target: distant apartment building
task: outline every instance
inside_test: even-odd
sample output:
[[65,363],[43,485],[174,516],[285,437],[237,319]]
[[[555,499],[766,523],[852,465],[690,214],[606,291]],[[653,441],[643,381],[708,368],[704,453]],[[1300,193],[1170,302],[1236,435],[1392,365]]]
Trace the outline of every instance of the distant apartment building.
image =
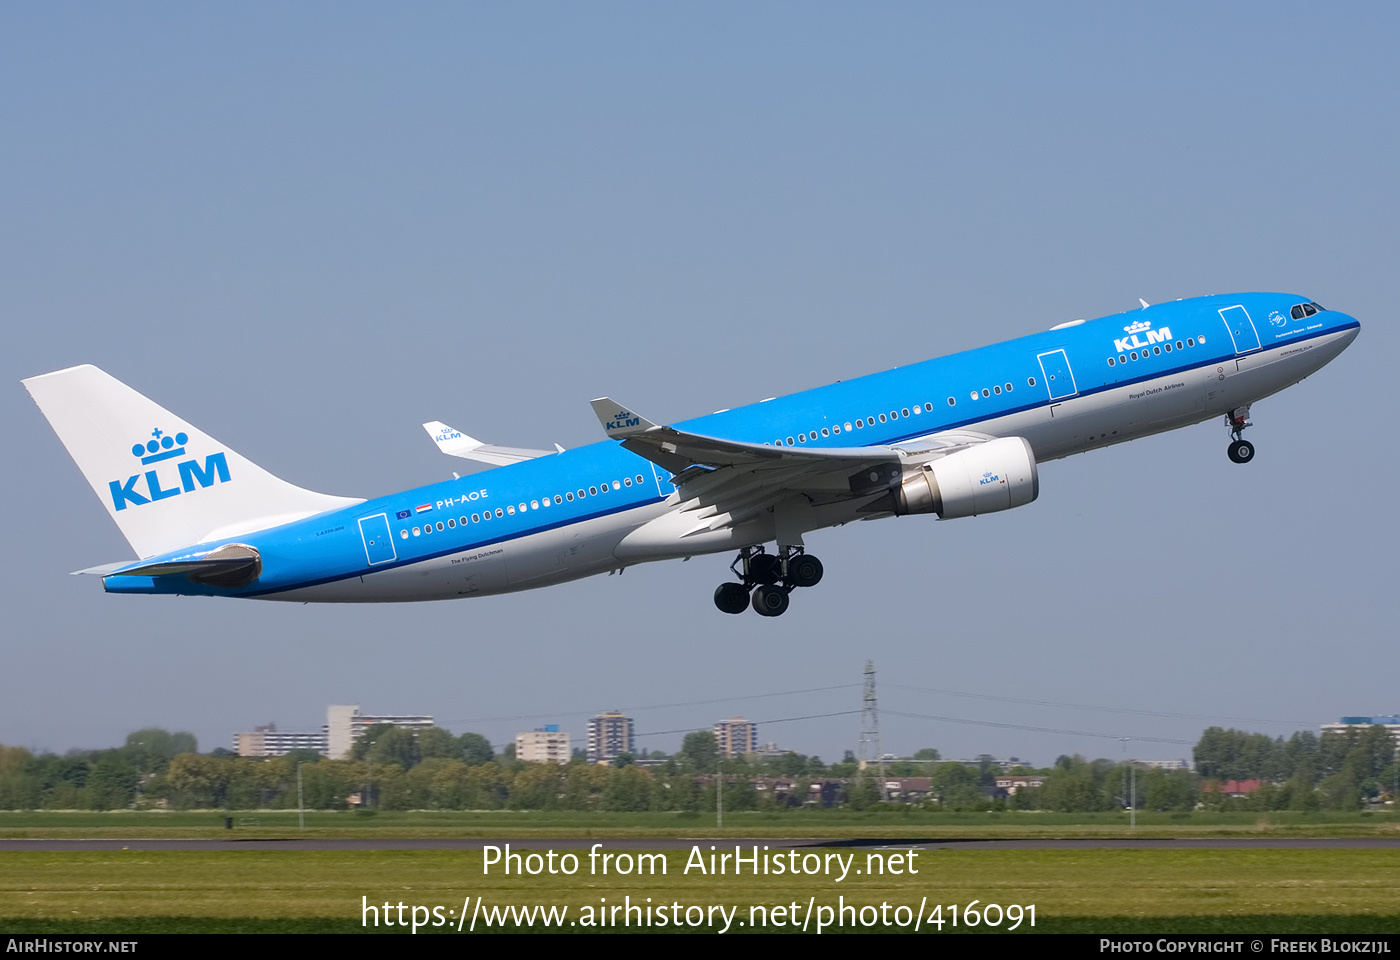
[[285,755],[294,750],[305,749],[314,750],[324,756],[327,752],[327,734],[324,727],[319,733],[278,731],[275,724],[256,726],[252,731],[234,734],[234,750],[241,757],[272,757]]
[[558,724],[550,724],[532,731],[517,733],[515,740],[516,759],[527,762],[565,764],[571,759],[571,742],[569,734],[560,730]]
[[328,707],[326,731],[327,743],[327,755],[332,759],[345,759],[349,757],[355,741],[370,727],[382,724],[415,728],[425,728],[434,726],[434,717],[426,715],[374,715],[362,714],[358,705],[333,705]]
[[756,753],[758,746],[756,724],[741,717],[735,717],[714,724],[713,730],[719,754],[724,757],[731,757]]
[[1350,730],[1376,725],[1384,726],[1396,743],[1396,755],[1400,758],[1400,716],[1391,715],[1387,716],[1359,716],[1341,717],[1338,723],[1321,724],[1322,733],[1336,733],[1343,734]]
[[612,764],[621,753],[634,754],[634,736],[633,718],[622,715],[620,710],[599,714],[588,721],[587,742],[586,749],[588,763]]

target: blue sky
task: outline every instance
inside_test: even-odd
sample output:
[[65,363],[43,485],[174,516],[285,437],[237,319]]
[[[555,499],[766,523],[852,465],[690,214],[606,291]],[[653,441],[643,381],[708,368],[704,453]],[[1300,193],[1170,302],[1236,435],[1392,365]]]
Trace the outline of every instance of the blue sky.
[[[53,749],[109,744],[144,724],[194,730],[206,750],[258,722],[314,729],[330,702],[423,713],[505,743],[517,729],[554,721],[581,736],[586,715],[615,707],[634,710],[639,731],[693,728],[736,713],[761,720],[859,709],[859,688],[686,707],[634,708],[859,683],[866,658],[887,682],[1006,700],[881,688],[887,711],[1097,733],[1105,739],[886,715],[881,732],[893,752],[1117,755],[1113,735],[1192,741],[1209,722],[1287,734],[1289,723],[1231,723],[1226,717],[1311,723],[1400,708],[1390,677],[1395,635],[1392,377],[1397,239],[1396,8],[1387,4],[953,5],[731,4],[306,4],[289,6],[11,4],[0,10],[0,301],[9,542],[4,561],[0,742]],[[1008,514],[940,524],[923,517],[856,525],[809,538],[828,573],[781,621],[719,615],[709,600],[729,558],[654,565],[534,593],[443,604],[343,608],[103,595],[97,581],[66,572],[131,554],[17,381],[76,363],[94,362],[284,478],[329,493],[369,496],[440,480],[452,470],[417,424],[438,418],[493,443],[544,448],[602,439],[587,400],[616,395],[656,420],[677,420],[1168,298],[1258,289],[1296,291],[1362,320],[1358,343],[1323,372],[1255,408],[1253,464],[1229,464],[1224,428],[1210,423],[1046,466],[1038,503]],[[832,760],[856,745],[857,715],[763,726],[759,737]],[[1189,755],[1189,745],[1146,742],[1132,750],[1150,758]],[[1223,719],[1073,710],[1026,699]],[[679,734],[643,744],[674,750]]]

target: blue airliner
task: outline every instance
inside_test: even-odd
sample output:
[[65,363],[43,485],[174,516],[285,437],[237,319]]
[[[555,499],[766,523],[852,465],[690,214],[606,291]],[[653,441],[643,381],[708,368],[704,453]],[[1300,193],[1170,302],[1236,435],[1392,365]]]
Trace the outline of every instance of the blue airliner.
[[734,579],[715,590],[715,606],[727,613],[783,614],[794,589],[815,586],[823,564],[804,549],[804,533],[856,520],[924,513],[950,520],[1006,510],[1037,499],[1039,463],[1223,416],[1231,436],[1229,459],[1247,464],[1255,450],[1243,437],[1253,403],[1298,382],[1336,357],[1359,334],[1359,321],[1296,295],[1251,293],[1175,301],[1091,321],[1077,320],[1027,337],[664,426],[607,397],[592,402],[608,440],[575,450],[525,450],[482,443],[437,421],[423,425],[444,453],[489,464],[493,468],[402,493],[362,501],[313,493],[280,480],[94,366],[78,366],[23,381],[139,558],[78,571],[101,575],[107,592],[225,596],[308,602],[369,602],[452,599],[546,586],[646,562],[735,550]]

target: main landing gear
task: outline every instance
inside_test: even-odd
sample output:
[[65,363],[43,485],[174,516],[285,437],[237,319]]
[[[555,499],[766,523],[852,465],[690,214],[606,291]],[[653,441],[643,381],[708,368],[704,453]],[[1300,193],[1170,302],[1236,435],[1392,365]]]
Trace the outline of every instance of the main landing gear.
[[730,567],[741,582],[726,582],[715,589],[714,600],[717,608],[726,613],[739,614],[751,606],[760,616],[773,617],[780,616],[788,609],[790,592],[795,588],[815,586],[822,579],[823,567],[817,557],[804,553],[801,547],[779,547],[778,554],[765,553],[762,548],[745,547]]
[[1239,464],[1248,463],[1253,458],[1255,451],[1254,445],[1242,439],[1243,431],[1252,423],[1248,420],[1250,407],[1246,405],[1235,409],[1226,415],[1226,422],[1234,439],[1227,449],[1227,453],[1231,462]]

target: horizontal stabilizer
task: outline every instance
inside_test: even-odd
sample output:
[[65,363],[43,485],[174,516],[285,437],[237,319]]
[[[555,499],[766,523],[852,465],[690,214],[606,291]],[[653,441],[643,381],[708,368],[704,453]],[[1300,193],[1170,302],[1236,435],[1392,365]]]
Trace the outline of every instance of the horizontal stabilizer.
[[92,575],[105,576],[110,575],[123,568],[131,565],[132,561],[121,561],[103,564],[75,571],[70,574],[74,576],[83,575]]
[[551,455],[552,451],[508,447],[485,444],[439,421],[432,421],[421,424],[435,442],[442,453],[497,466],[503,466]]
[[235,588],[250,585],[260,574],[262,569],[260,555],[255,548],[241,544],[228,544],[203,555],[124,565],[107,575],[124,576],[159,577],[184,574],[193,582]]

